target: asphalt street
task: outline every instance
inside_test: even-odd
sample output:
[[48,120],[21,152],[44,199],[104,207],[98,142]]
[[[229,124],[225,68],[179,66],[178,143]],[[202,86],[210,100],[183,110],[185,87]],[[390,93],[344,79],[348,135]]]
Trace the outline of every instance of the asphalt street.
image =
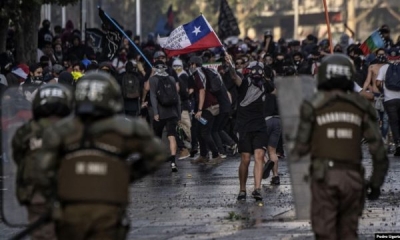
[[[287,160],[280,160],[279,169],[281,182],[281,186],[270,186],[270,178],[263,181],[263,206],[259,206],[251,197],[253,186],[252,162],[250,167],[246,202],[237,202],[236,199],[239,189],[238,171],[239,155],[227,159],[217,167],[192,165],[188,159],[178,161],[179,172],[171,173],[168,163],[153,175],[145,178],[132,185],[131,190],[131,204],[128,210],[128,214],[131,221],[131,227],[128,239],[147,240],[213,239],[314,239],[309,221],[295,221],[295,215],[289,175],[287,165]],[[399,222],[400,218],[400,159],[391,157],[389,172],[384,185],[381,197],[378,201],[372,202],[367,201],[359,228],[360,239],[374,239],[374,233],[389,233],[400,232]],[[0,240],[7,239],[22,229],[10,228],[0,222]],[[369,176],[371,172],[372,162],[364,149],[365,156],[363,162]]]

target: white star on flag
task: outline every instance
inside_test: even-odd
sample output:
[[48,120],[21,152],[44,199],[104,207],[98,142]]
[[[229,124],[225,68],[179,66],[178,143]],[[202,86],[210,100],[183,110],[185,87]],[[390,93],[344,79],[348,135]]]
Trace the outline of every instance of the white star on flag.
[[200,30],[200,26],[198,27],[195,26],[195,30],[191,33],[195,33],[197,37],[197,34],[201,32]]
[[163,49],[164,49],[168,56],[175,56],[198,51],[214,47],[221,47],[222,45],[220,41],[211,26],[202,14],[192,21],[182,25],[176,28],[171,32],[170,36],[162,38],[157,37],[158,42]]

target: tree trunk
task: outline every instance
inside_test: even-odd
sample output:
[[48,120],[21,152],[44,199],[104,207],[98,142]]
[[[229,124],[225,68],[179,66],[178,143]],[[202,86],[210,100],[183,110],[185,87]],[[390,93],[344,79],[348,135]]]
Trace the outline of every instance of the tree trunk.
[[6,51],[6,43],[7,37],[8,25],[9,19],[7,18],[0,18],[0,53],[1,53]]
[[30,4],[30,7],[21,7],[21,16],[16,23],[16,50],[17,48],[16,58],[17,62],[23,62],[29,64],[36,63],[37,61],[38,33],[38,27],[40,23],[40,16],[41,4]]

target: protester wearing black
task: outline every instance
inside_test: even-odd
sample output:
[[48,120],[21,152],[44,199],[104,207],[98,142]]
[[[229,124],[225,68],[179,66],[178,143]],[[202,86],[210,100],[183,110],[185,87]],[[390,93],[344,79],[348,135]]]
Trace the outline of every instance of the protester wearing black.
[[163,61],[157,61],[154,63],[155,73],[149,80],[150,88],[150,98],[154,115],[153,128],[156,135],[160,138],[162,138],[164,128],[166,128],[170,149],[171,156],[169,158],[172,172],[177,172],[178,170],[175,160],[177,151],[176,132],[177,124],[180,118],[181,114],[179,95],[178,92],[179,86],[175,79],[166,72],[167,67]]
[[142,74],[138,72],[137,66],[136,62],[128,61],[125,66],[126,70],[122,75],[120,85],[121,83],[122,88],[121,88],[123,96],[124,102],[124,106],[125,114],[134,117],[138,116],[140,112],[140,97],[142,93],[143,89],[144,80]]
[[[221,158],[211,133],[215,119],[215,117],[219,111],[219,106],[217,98],[211,93],[207,83],[211,80],[206,78],[204,71],[202,68],[202,59],[196,56],[192,56],[189,61],[190,68],[195,80],[195,91],[197,96],[199,96],[197,113],[195,115],[196,120],[205,119],[207,122],[204,124],[198,124],[198,133],[200,148],[200,156],[191,163],[195,164],[217,164],[221,162]],[[208,161],[207,156],[209,149],[212,153],[212,160]]]

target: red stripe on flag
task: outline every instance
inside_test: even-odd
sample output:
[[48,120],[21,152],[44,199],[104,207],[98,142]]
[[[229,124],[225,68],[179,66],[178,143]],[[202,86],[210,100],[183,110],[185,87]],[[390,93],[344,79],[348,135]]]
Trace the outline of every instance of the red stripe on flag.
[[214,32],[210,32],[210,33],[198,41],[191,45],[185,48],[177,50],[173,50],[165,49],[166,54],[170,57],[173,56],[179,55],[206,49],[214,47],[218,47],[222,46],[219,40],[215,34]]

